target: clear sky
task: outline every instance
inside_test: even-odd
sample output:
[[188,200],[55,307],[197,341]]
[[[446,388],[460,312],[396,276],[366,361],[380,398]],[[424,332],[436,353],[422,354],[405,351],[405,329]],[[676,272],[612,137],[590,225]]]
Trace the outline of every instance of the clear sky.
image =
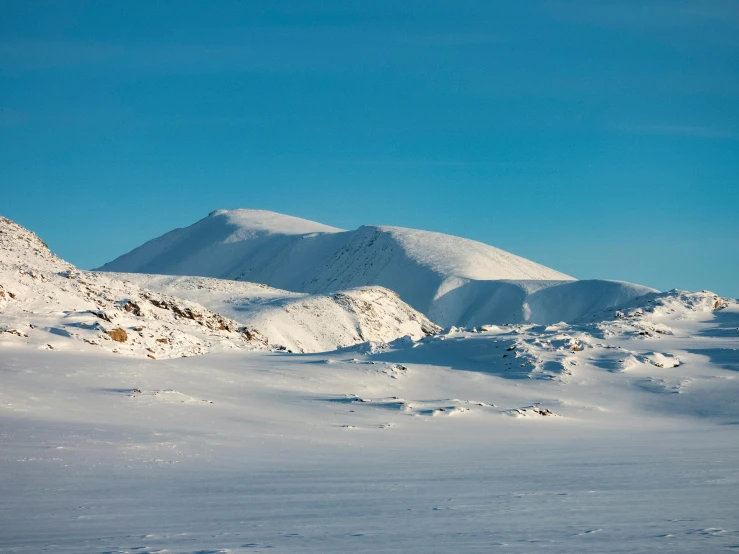
[[735,0],[537,1],[203,1],[1,1],[0,25],[0,213],[37,232],[59,255],[85,269],[97,266],[166,231],[191,224],[216,208],[264,208],[351,229],[363,224],[389,224],[440,231],[483,241],[580,278],[607,278],[631,281],[660,288],[708,289],[739,298],[739,2]]

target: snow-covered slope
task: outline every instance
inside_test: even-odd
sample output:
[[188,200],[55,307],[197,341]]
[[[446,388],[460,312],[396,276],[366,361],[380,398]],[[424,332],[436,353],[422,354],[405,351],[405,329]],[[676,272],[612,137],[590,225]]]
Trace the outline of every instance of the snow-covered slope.
[[[513,378],[556,380],[569,385],[580,384],[589,379],[597,379],[605,387],[614,384],[661,393],[675,393],[690,390],[703,391],[722,374],[721,379],[734,377],[722,370],[739,371],[739,301],[719,297],[710,291],[692,292],[674,290],[666,293],[652,293],[623,303],[620,307],[594,311],[572,323],[561,322],[550,325],[488,325],[470,331],[453,328],[423,341],[412,349],[390,347],[376,355],[375,359],[396,363],[437,365]],[[739,417],[739,410],[728,396],[707,406],[694,398],[684,400],[691,405],[684,407],[679,399],[670,401],[672,411],[689,410],[731,418]]]
[[[7,343],[30,342],[41,348],[85,348],[102,346],[118,353],[155,358],[199,354],[217,348],[247,347],[270,344],[275,348],[303,352],[330,351],[368,341],[389,342],[404,337],[417,340],[441,329],[402,301],[395,293],[377,286],[320,295],[293,293],[251,283],[199,278],[84,272],[59,259],[32,233],[6,219],[0,219],[0,331],[7,330]],[[60,336],[75,338],[74,342],[60,341]]]
[[189,227],[172,231],[103,266],[102,271],[195,275],[256,282],[296,292],[323,293],[370,285],[378,285],[396,291],[404,301],[442,325],[472,325],[492,322],[497,319],[496,306],[487,311],[479,309],[480,304],[488,304],[490,281],[505,280],[545,280],[559,283],[573,280],[569,276],[485,244],[440,233],[386,226],[363,226],[354,231],[344,231],[288,216],[257,210],[218,211]]
[[121,273],[111,275],[121,279],[133,281],[145,288],[195,301],[254,329],[268,337],[271,344],[280,345],[294,352],[326,352],[366,342],[387,343],[403,337],[418,340],[442,330],[423,315],[406,304],[392,291],[379,287],[363,287],[322,295],[289,292],[258,284],[210,278]]
[[435,300],[430,315],[435,321],[452,322],[459,327],[472,327],[487,324],[518,324],[525,323],[548,324],[562,321],[570,322],[598,311],[614,307],[656,292],[651,288],[625,282],[602,280],[564,281],[535,280],[459,280],[447,291],[443,291]]
[[108,275],[83,272],[54,255],[36,235],[11,221],[0,216],[0,343],[3,347],[28,346],[44,349],[83,350],[102,348],[116,353],[154,359],[201,354],[211,350],[264,348],[267,340],[256,331],[213,312],[196,303],[142,289],[133,283],[112,278]]

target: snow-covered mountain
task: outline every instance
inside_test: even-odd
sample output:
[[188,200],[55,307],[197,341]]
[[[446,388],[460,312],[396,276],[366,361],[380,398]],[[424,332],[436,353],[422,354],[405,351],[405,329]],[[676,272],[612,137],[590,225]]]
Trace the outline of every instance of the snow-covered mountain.
[[[330,351],[368,341],[389,342],[404,337],[416,340],[440,331],[439,327],[400,300],[394,292],[378,287],[369,287],[321,295],[298,294],[249,283],[200,278],[172,278],[133,274],[113,274],[81,271],[54,255],[36,235],[7,219],[0,217],[0,310],[3,325],[0,329],[11,342],[30,342],[41,348],[84,348],[102,346],[117,353],[155,358],[200,354],[215,349],[265,347],[268,343],[274,347],[304,352]],[[60,341],[60,337],[76,339],[72,341]]]
[[[202,277],[84,272],[55,257],[35,235],[5,219],[0,219],[0,485],[0,550],[16,552],[355,552],[487,552],[497,547],[516,552],[716,552],[734,548],[739,538],[737,522],[739,422],[739,302],[704,291],[659,293],[633,285],[604,281],[491,280],[455,277],[438,308],[459,319],[505,314],[506,324],[439,330],[390,290],[375,286],[323,293],[290,292],[248,282]],[[341,236],[298,221],[286,221],[276,239],[269,236],[276,223],[265,218],[265,244],[292,236],[310,242],[312,233]],[[437,262],[409,264],[411,276]]]
[[[297,218],[260,210],[220,210],[187,228],[175,230],[149,242],[103,266],[101,271],[193,275],[257,282],[296,292],[324,293],[375,284],[393,290],[406,302],[439,324],[469,326],[494,323],[531,321],[541,323],[562,319],[553,306],[558,302],[565,306],[566,316],[583,314],[572,306],[597,309],[654,291],[645,287],[609,282],[574,285],[572,277],[483,243],[439,233],[397,227],[363,226],[353,231],[345,231]],[[557,286],[556,291],[545,293],[540,289]],[[592,294],[598,288],[606,294]]]

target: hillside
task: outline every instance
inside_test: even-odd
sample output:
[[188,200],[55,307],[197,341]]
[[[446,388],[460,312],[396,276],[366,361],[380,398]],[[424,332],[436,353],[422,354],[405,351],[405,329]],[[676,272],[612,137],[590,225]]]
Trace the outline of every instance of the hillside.
[[107,275],[81,271],[54,255],[36,235],[6,218],[0,218],[0,344],[5,347],[18,347],[28,345],[41,349],[78,351],[103,348],[114,353],[152,359],[168,358],[201,354],[213,350],[266,348],[267,339],[257,331],[211,311],[197,303],[143,289],[128,281],[111,278]]
[[386,343],[405,337],[415,341],[439,332],[440,328],[423,315],[406,304],[392,291],[379,287],[363,287],[341,291],[326,295],[294,293],[253,283],[232,281],[212,278],[121,273],[112,275],[118,278],[132,281],[147,289],[188,299],[200,303],[249,327],[257,329],[270,340],[271,344],[280,345],[294,352],[326,352],[367,342]]

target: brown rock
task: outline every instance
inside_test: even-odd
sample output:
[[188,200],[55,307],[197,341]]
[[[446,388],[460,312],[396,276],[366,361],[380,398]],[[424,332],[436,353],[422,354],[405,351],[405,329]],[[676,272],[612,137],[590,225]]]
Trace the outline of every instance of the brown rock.
[[169,342],[167,338],[159,338],[155,340],[157,341],[156,342],[164,344],[168,344]]
[[119,342],[126,342],[128,337],[126,331],[121,328],[117,328],[105,333],[113,340]]

